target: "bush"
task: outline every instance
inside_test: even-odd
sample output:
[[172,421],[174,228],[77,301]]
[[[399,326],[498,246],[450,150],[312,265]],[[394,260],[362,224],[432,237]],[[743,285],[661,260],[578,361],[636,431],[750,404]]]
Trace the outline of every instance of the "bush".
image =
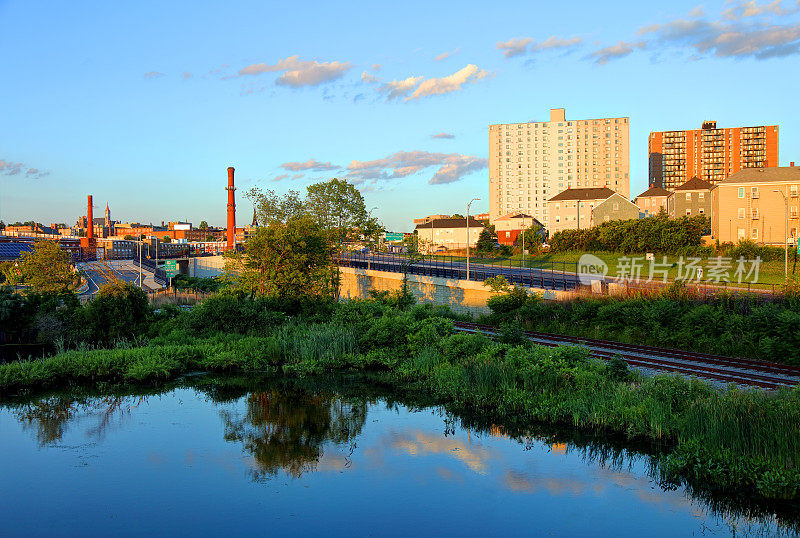
[[710,232],[710,221],[706,216],[685,217],[671,219],[664,215],[642,219],[611,221],[586,229],[560,231],[553,235],[549,241],[551,252],[578,251],[609,251],[627,253],[655,252],[662,253],[676,253],[682,250],[686,254],[698,252],[694,249],[702,246],[702,236]]
[[145,332],[146,328],[145,324],[150,310],[147,295],[143,290],[125,282],[118,281],[107,285],[102,288],[93,301],[88,304],[85,311],[87,324],[93,341],[107,345],[111,344],[121,339],[131,339]]

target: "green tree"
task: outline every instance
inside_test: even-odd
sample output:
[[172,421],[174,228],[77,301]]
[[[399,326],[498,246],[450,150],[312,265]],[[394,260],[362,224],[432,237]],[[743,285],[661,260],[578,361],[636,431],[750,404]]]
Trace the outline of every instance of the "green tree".
[[58,243],[52,241],[42,240],[35,243],[33,252],[24,252],[17,260],[21,281],[30,286],[34,291],[44,293],[58,293],[67,290],[76,279],[71,267],[70,255],[60,247]]
[[199,229],[206,229],[208,228],[208,224],[207,221],[203,220],[204,221],[201,221],[199,225]]
[[315,220],[326,230],[332,232],[337,244],[345,241],[359,239],[361,235],[378,234],[382,229],[376,220],[370,219],[361,193],[351,184],[344,180],[333,178],[333,179],[308,186],[305,204],[306,209]]
[[451,214],[450,218],[455,219],[465,219],[465,216],[461,214],[457,213],[452,215]]
[[[521,246],[530,253],[535,253],[539,251],[545,238],[545,231],[541,225],[535,223],[523,231],[525,232],[519,234],[514,245]],[[523,239],[524,235],[524,246],[522,245]]]
[[497,242],[497,238],[494,225],[490,225],[483,228],[479,236],[476,246],[476,250],[479,252],[492,252],[494,249]]
[[162,242],[165,243],[170,243],[171,241],[171,239],[169,235],[164,235],[162,239]]
[[254,296],[272,296],[293,298],[330,295],[334,286],[335,268],[331,262],[329,237],[317,222],[308,215],[300,214],[284,222],[274,220],[265,226],[261,226],[245,243],[243,252],[226,252],[225,277],[233,289]]
[[87,322],[93,336],[100,343],[109,344],[123,338],[135,338],[144,330],[149,310],[148,298],[145,292],[129,283],[118,281],[107,284],[101,289],[95,298],[88,304],[86,312]]

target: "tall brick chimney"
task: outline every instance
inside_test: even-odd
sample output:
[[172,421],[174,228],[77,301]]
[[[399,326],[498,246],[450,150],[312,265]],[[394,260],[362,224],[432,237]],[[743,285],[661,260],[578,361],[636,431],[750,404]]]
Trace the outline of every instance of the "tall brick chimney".
[[228,191],[227,214],[227,239],[226,250],[230,250],[234,248],[235,244],[235,229],[236,225],[235,212],[235,202],[234,191],[236,190],[234,184],[234,167],[227,167],[228,177],[228,185],[225,189]]
[[88,194],[87,219],[87,226],[86,237],[91,240],[94,236],[93,223],[93,196]]

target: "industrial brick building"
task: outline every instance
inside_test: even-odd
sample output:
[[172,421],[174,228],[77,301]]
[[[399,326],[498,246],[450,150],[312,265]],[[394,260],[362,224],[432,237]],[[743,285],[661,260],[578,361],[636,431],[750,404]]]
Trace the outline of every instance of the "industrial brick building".
[[550,121],[489,125],[490,156],[489,160],[490,200],[490,219],[493,223],[499,217],[513,211],[522,211],[532,216],[549,228],[553,224],[547,200],[568,188],[607,188],[627,198],[629,194],[629,118],[623,117],[577,120],[566,120],[565,109],[550,109]]
[[649,162],[649,184],[661,187],[671,191],[693,177],[697,177],[714,185],[743,169],[761,167],[774,167],[778,165],[778,125],[729,128],[717,128],[715,121],[703,122],[702,128],[694,130],[651,132],[648,139]]

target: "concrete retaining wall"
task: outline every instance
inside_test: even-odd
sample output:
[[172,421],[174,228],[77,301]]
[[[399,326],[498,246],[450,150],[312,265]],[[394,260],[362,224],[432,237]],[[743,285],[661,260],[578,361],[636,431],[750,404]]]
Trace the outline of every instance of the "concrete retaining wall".
[[[491,295],[491,291],[480,282],[413,275],[408,275],[409,290],[420,303],[447,304],[456,312],[475,314],[489,313],[487,301]],[[394,291],[402,289],[403,274],[342,267],[340,297],[344,299],[353,298],[369,298],[369,290],[384,291]],[[529,288],[530,292],[536,293],[549,300],[563,300],[575,297],[573,292],[558,291]]]
[[190,258],[189,262],[188,271],[190,277],[211,278],[220,275],[224,269],[224,260],[222,256],[209,256],[205,257]]

